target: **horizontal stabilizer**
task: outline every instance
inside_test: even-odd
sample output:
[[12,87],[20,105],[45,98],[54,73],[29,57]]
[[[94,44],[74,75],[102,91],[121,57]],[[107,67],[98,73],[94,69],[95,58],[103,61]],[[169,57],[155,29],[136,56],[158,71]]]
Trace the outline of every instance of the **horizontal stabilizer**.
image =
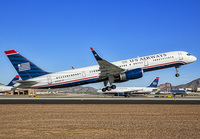
[[20,80],[18,81],[14,81],[14,83],[20,83],[22,85],[33,85],[39,83],[35,81],[28,81]]

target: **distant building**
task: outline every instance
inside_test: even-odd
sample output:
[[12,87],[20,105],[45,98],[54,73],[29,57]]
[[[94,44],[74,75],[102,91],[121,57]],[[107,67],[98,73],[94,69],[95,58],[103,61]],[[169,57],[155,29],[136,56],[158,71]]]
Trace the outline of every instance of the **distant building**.
[[4,95],[35,95],[36,93],[36,89],[18,89],[14,91],[4,92]]
[[193,91],[193,88],[185,88],[186,91]]

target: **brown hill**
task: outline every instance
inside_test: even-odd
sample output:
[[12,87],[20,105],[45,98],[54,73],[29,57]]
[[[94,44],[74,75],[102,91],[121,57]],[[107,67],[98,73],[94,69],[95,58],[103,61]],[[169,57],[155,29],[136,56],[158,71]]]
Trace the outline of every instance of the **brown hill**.
[[196,79],[186,84],[182,84],[177,86],[172,86],[171,83],[160,84],[158,87],[161,91],[166,91],[164,92],[168,91],[172,90],[170,89],[177,90],[181,88],[185,89],[186,88],[192,88],[193,92],[194,91],[198,90],[196,89],[200,87],[200,78],[199,78],[197,79]]
[[157,87],[163,92],[167,92],[171,91],[172,86],[171,83],[167,83],[163,84],[161,84]]
[[200,78],[197,79],[192,81],[186,84],[179,85],[177,86],[173,86],[173,89],[186,88],[192,88],[195,92],[196,90],[196,89],[200,87]]

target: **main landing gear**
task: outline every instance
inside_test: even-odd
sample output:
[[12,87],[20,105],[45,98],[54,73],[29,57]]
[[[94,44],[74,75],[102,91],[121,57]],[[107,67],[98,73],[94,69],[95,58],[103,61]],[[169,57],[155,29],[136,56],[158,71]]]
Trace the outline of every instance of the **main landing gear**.
[[181,75],[177,72],[179,72],[178,68],[180,67],[175,67],[176,71],[176,72],[175,76],[178,77]]
[[131,95],[131,93],[124,93],[124,97],[130,97]]
[[[114,82],[114,78],[113,75],[109,75],[108,77],[108,81],[104,81],[104,86],[106,87],[102,88],[102,92],[105,92],[107,89],[107,91],[111,91],[112,89],[116,89],[116,86],[111,84]],[[107,86],[107,84],[109,81],[110,86]]]
[[112,89],[116,89],[116,86],[114,85],[110,85],[112,86],[107,86],[104,88],[102,88],[102,92],[105,92],[107,89],[107,91],[111,91]]

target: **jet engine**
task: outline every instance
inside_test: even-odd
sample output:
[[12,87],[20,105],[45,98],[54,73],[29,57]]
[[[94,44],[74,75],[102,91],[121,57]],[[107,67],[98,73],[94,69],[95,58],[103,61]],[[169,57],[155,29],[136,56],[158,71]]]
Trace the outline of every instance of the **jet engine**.
[[123,73],[119,75],[119,80],[121,81],[125,81],[133,79],[137,79],[143,77],[143,69],[142,68],[138,68],[136,69],[130,70]]

